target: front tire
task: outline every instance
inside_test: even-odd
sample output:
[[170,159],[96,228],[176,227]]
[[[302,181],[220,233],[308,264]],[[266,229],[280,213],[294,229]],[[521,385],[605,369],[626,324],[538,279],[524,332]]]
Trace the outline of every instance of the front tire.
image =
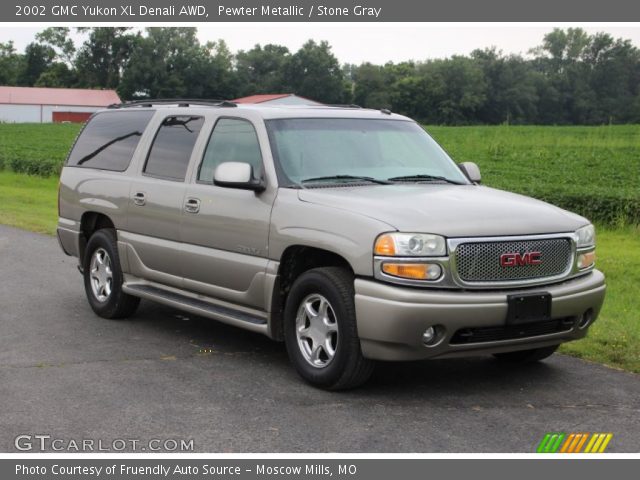
[[356,387],[366,382],[373,372],[374,363],[362,356],[356,321],[354,298],[353,276],[344,269],[337,267],[323,267],[307,271],[294,281],[286,302],[284,316],[285,343],[290,360],[297,371],[306,381],[316,386],[331,390],[342,390]]
[[137,309],[140,299],[122,292],[123,275],[118,254],[115,231],[111,229],[102,229],[95,232],[90,238],[85,251],[83,266],[84,283],[87,299],[93,311],[99,316],[109,319],[117,319],[131,316]]
[[533,349],[502,353],[494,354],[494,357],[501,362],[510,363],[531,363],[543,360],[552,355],[559,347],[559,345],[555,345],[551,346]]

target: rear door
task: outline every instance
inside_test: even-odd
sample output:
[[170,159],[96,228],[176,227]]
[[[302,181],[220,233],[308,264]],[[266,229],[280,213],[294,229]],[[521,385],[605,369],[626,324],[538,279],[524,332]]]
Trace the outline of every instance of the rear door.
[[160,118],[154,139],[137,177],[133,180],[130,191],[127,232],[121,233],[121,240],[132,246],[127,256],[130,270],[134,275],[161,283],[178,287],[182,287],[181,248],[180,228],[186,185],[185,180],[191,156],[204,122],[204,117],[195,115],[167,115]]
[[[267,188],[264,192],[219,187],[212,184],[216,166],[224,162],[243,162],[251,164],[256,178],[266,178],[262,155],[268,153],[268,146],[260,142],[257,129],[264,129],[264,124],[253,122],[246,118],[225,116],[217,119],[208,140],[192,181],[187,187],[182,223],[184,287],[190,290],[235,303],[257,308],[264,308],[264,290],[265,272],[268,261],[268,240],[270,216],[277,190],[276,185],[267,183]],[[265,139],[267,132],[261,131]]]

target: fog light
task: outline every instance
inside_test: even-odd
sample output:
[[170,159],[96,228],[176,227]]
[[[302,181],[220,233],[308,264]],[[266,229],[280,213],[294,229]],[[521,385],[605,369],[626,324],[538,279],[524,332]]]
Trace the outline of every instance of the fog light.
[[578,325],[580,329],[583,329],[590,325],[593,319],[593,310],[591,309],[587,309],[589,310],[585,311],[580,320],[579,325]]
[[580,254],[579,254],[578,258],[577,265],[579,269],[584,269],[592,266],[595,262],[595,251],[590,251],[592,252],[588,252]]
[[442,274],[442,269],[440,265],[436,264],[408,263],[409,264],[395,263],[384,263],[382,267],[383,272],[396,277],[419,280],[428,280],[433,281],[438,279]]
[[436,338],[436,332],[434,328],[435,327],[428,327],[425,331],[422,336],[422,340],[425,345],[428,345],[432,343]]

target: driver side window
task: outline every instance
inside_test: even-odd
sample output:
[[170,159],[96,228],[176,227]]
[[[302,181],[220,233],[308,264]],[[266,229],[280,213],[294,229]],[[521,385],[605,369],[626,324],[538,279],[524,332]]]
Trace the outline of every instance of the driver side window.
[[259,143],[256,132],[252,124],[246,120],[226,118],[221,118],[216,124],[207,145],[198,175],[198,182],[213,183],[214,173],[218,165],[225,162],[243,162],[252,165],[255,177],[260,177],[262,172],[262,160]]

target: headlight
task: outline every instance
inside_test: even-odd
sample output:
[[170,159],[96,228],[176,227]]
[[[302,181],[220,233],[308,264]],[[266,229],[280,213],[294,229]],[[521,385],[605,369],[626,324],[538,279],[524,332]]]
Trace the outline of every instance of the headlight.
[[442,256],[446,256],[446,243],[444,237],[430,234],[410,233],[387,233],[379,236],[376,241],[374,247],[374,255],[385,256],[416,257]]
[[595,245],[595,230],[594,226],[590,224],[577,230],[576,232],[577,238],[577,247],[581,248],[593,246]]

